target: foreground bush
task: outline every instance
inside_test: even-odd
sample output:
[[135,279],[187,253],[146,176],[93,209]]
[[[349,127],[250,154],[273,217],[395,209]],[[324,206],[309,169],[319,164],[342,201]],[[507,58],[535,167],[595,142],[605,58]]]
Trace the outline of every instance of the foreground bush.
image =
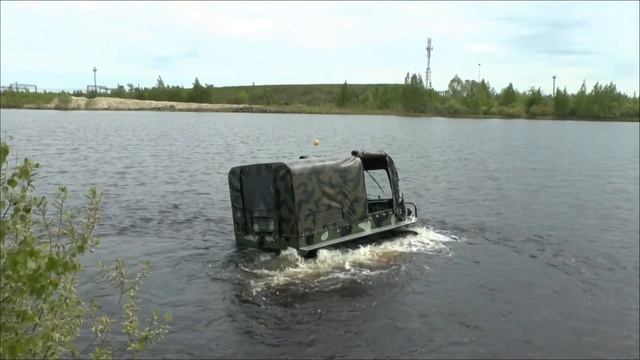
[[146,327],[141,325],[138,319],[140,285],[148,273],[148,265],[144,264],[142,270],[130,277],[122,260],[117,260],[113,267],[101,266],[101,273],[104,279],[114,286],[126,300],[122,306],[121,323],[118,342],[110,339],[109,335],[118,319],[99,313],[100,309],[93,301],[86,302],[78,293],[78,276],[84,270],[79,259],[88,251],[93,251],[100,243],[93,233],[99,222],[100,206],[103,195],[92,188],[87,195],[87,203],[82,212],[81,220],[76,219],[77,214],[66,206],[68,192],[65,186],[59,187],[51,215],[47,198],[34,196],[34,179],[40,164],[25,159],[9,169],[10,147],[5,141],[0,146],[1,175],[0,180],[0,358],[57,358],[81,355],[74,345],[81,328],[89,328],[94,337],[87,349],[94,358],[133,357],[140,355],[146,346],[159,340],[168,332],[169,315],[161,322],[155,310]]

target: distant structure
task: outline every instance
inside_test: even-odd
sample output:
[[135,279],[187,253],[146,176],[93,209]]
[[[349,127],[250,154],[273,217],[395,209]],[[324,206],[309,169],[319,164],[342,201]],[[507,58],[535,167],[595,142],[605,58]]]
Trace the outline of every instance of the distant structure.
[[86,91],[89,92],[104,93],[108,93],[113,90],[113,89],[106,87],[108,86],[94,85],[87,85]]
[[431,41],[431,38],[428,38],[426,50],[427,52],[427,64],[425,80],[425,85],[426,89],[431,89],[432,87],[431,72],[430,64],[431,52],[433,49]]
[[96,74],[96,73],[98,69],[94,66],[92,70],[94,74],[94,84],[92,85],[87,85],[87,90],[86,88],[87,93],[91,92],[100,93],[108,93],[113,90],[105,86],[99,85],[97,85]]
[[94,74],[94,89],[97,89],[96,76],[97,69],[94,65],[94,68],[92,70]]
[[481,63],[478,63],[478,83],[480,83],[481,78],[480,73]]
[[553,83],[552,94],[555,98],[555,84],[556,76],[555,74],[551,77],[553,78]]
[[38,90],[37,85],[29,84],[21,84],[17,82],[13,83],[12,83],[7,86],[1,86],[0,88],[0,92],[8,91],[21,92],[38,92]]

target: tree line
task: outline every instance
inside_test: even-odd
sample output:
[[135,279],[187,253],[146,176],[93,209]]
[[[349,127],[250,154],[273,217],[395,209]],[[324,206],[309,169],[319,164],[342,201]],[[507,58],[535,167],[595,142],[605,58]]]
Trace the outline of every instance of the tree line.
[[589,92],[584,81],[576,94],[570,94],[566,88],[556,90],[555,95],[545,95],[540,88],[531,88],[526,91],[519,91],[510,83],[498,92],[485,81],[463,80],[456,75],[448,84],[447,90],[439,92],[431,89],[425,89],[421,75],[407,73],[402,86],[398,88],[374,89],[363,94],[350,92],[346,83],[342,86],[337,104],[345,106],[376,106],[380,108],[392,108],[410,113],[449,116],[492,116],[513,117],[605,119],[640,119],[640,104],[636,95],[631,97],[617,90],[614,83],[603,85],[597,82]]
[[[166,85],[160,76],[153,87],[137,87],[132,84],[120,85],[108,94],[74,92],[74,96],[106,96],[129,99],[184,102],[262,105],[278,110],[293,107],[301,111],[355,113],[412,114],[419,115],[460,117],[485,117],[581,119],[621,119],[638,121],[640,117],[640,103],[636,94],[630,96],[619,91],[613,83],[605,84],[595,83],[590,90],[584,81],[576,93],[569,93],[566,88],[557,89],[555,94],[545,94],[539,87],[521,91],[515,88],[512,83],[498,91],[485,81],[463,80],[456,75],[450,81],[445,91],[426,89],[421,75],[407,73],[402,84],[342,84],[240,86],[218,87],[203,83],[197,77],[190,88]],[[3,108],[10,102],[4,92],[3,97]]]
[[178,86],[166,86],[160,76],[155,86],[148,88],[138,88],[129,83],[127,90],[120,85],[110,96],[134,99],[206,103],[222,103],[264,105],[302,105],[326,108],[350,109],[355,111],[388,110],[394,112],[440,116],[482,116],[527,117],[610,119],[638,119],[640,115],[638,96],[629,96],[619,91],[613,83],[605,84],[595,83],[589,91],[584,81],[576,93],[570,94],[566,88],[556,90],[556,94],[544,94],[540,88],[531,88],[525,91],[519,91],[510,83],[498,92],[487,81],[463,80],[456,75],[451,80],[446,90],[440,92],[425,88],[421,75],[407,73],[402,84],[385,84],[349,85],[346,81],[341,85],[299,85],[243,86],[217,88],[212,85],[202,83],[196,78],[191,89]]

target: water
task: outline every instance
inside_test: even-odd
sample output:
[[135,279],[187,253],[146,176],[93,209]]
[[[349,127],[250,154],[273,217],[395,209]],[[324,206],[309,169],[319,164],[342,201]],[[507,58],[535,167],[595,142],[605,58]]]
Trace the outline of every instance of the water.
[[[384,357],[400,358],[457,357],[637,357],[639,349],[639,124],[565,121],[434,119],[392,117],[258,114],[47,111],[2,110],[2,131],[14,137],[12,144],[20,156],[41,161],[37,191],[50,194],[58,183],[68,184],[78,204],[86,188],[94,184],[105,192],[100,250],[86,259],[91,272],[95,261],[122,257],[130,264],[149,259],[154,270],[143,288],[143,307],[171,311],[174,321],[170,334],[146,356],[179,358]],[[418,204],[420,223],[412,234],[350,249],[322,250],[316,259],[302,259],[289,250],[278,256],[254,251],[237,251],[234,245],[226,174],[233,165],[294,159],[303,154],[328,155],[348,154],[353,149],[386,150],[398,165],[403,193]],[[104,286],[86,279],[81,290],[98,298],[108,310],[116,309],[117,301]],[[317,148],[310,144],[316,137],[322,142]]]

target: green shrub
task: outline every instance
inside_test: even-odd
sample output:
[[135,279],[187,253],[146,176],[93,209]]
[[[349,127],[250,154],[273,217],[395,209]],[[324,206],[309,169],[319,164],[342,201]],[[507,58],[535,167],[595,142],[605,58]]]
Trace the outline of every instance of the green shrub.
[[22,108],[28,105],[36,106],[41,105],[45,105],[51,103],[56,96],[55,94],[49,93],[38,93],[24,92],[8,91],[4,91],[0,96],[0,107],[5,108]]
[[114,285],[128,301],[123,305],[122,328],[126,344],[117,347],[106,339],[116,319],[99,313],[99,307],[92,301],[88,305],[77,292],[78,276],[84,270],[79,259],[88,251],[93,251],[100,243],[93,233],[99,222],[102,194],[91,188],[87,195],[87,203],[82,212],[82,220],[76,220],[77,213],[65,206],[69,195],[66,187],[60,185],[53,206],[53,214],[49,213],[48,198],[32,195],[35,188],[34,180],[40,164],[24,159],[10,170],[8,163],[10,147],[4,140],[0,145],[1,172],[0,177],[1,196],[0,201],[0,315],[0,358],[56,358],[80,355],[74,344],[82,326],[89,326],[94,336],[92,354],[93,358],[102,358],[138,356],[146,346],[162,338],[168,331],[169,315],[161,325],[158,319],[158,313],[154,312],[147,326],[142,328],[137,316],[140,284],[149,272],[147,265],[130,279],[122,260],[117,260],[113,269],[101,267],[104,278]]
[[552,116],[553,112],[553,110],[550,105],[543,103],[539,104],[536,104],[532,106],[529,110],[529,115],[535,117],[548,117]]
[[469,113],[469,111],[466,107],[455,100],[453,99],[449,99],[444,105],[442,108],[444,115],[451,116],[456,116],[465,115]]

